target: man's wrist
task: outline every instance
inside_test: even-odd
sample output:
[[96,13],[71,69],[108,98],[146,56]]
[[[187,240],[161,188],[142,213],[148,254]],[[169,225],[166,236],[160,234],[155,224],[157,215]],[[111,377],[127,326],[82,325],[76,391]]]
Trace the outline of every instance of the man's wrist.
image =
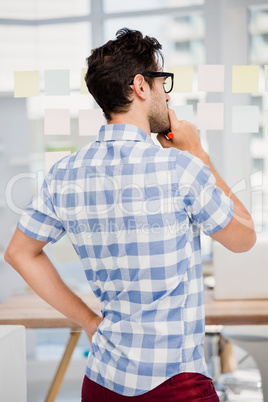
[[189,152],[193,155],[197,157],[202,160],[205,164],[211,164],[210,159],[208,155],[202,147],[200,145],[200,147],[192,149],[189,149]]
[[100,317],[92,311],[90,311],[85,321],[82,326],[85,331],[89,336],[93,336],[93,335],[96,331],[98,326],[101,322],[102,318]]
[[195,156],[196,156],[204,162],[204,164],[208,165],[212,164],[211,163],[209,156],[202,147],[201,149],[196,152]]

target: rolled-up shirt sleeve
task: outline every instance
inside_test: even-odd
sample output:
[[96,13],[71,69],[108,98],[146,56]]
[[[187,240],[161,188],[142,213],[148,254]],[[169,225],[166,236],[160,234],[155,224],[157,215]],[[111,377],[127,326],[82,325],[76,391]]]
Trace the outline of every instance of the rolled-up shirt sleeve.
[[216,185],[216,180],[210,170],[210,167],[206,165],[198,158],[186,151],[182,151],[177,159],[177,170],[179,185],[178,193],[184,207],[188,214],[191,221],[207,235],[211,235],[224,228],[229,223],[233,216],[233,210],[234,202],[225,194],[223,190]]
[[34,198],[28,205],[23,212],[18,222],[17,227],[23,232],[27,235],[33,238],[38,240],[43,241],[54,243],[58,241],[66,232],[63,226],[61,221],[57,215],[55,211],[51,197],[46,178],[40,190]]

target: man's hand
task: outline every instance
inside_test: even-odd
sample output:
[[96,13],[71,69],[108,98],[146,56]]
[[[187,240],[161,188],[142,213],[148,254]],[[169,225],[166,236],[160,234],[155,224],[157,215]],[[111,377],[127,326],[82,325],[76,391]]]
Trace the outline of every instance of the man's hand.
[[96,315],[94,317],[91,313],[90,316],[89,314],[88,321],[84,323],[83,328],[90,339],[91,339],[94,334],[97,330],[98,327],[102,321],[102,320],[103,319],[93,312],[92,313]]
[[185,150],[196,156],[200,158],[204,155],[205,152],[202,147],[198,131],[195,125],[185,120],[179,121],[176,116],[175,112],[173,110],[169,109],[170,128],[174,135],[173,139],[171,140],[166,139],[163,133],[158,133],[157,138],[163,148],[174,147],[181,150]]
[[5,259],[24,279],[35,292],[49,304],[76,323],[80,327],[82,327],[91,339],[101,321],[101,318],[92,310],[75,294],[67,286],[61,278],[53,265],[43,250],[44,246],[48,243],[31,238],[17,228],[9,245],[5,253]]
[[234,216],[226,227],[211,235],[212,238],[222,244],[231,251],[238,252],[248,251],[256,243],[256,234],[254,230],[254,223],[250,214],[245,207],[230,189],[217,172],[212,164],[208,155],[202,147],[196,126],[186,121],[180,121],[178,120],[174,111],[169,109],[170,128],[174,135],[173,139],[170,140],[166,139],[163,133],[158,133],[157,138],[163,148],[167,148],[174,147],[180,150],[189,152],[202,160],[204,164],[208,165],[216,180],[216,185],[223,190],[226,195],[234,201]]

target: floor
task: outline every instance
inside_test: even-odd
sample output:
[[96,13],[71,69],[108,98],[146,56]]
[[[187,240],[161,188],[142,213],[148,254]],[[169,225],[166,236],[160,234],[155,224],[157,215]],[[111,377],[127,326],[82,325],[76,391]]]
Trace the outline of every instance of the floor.
[[[81,384],[77,381],[65,381],[62,385],[55,402],[80,402],[80,394]],[[35,382],[28,385],[27,402],[44,402],[46,394],[48,390],[48,382]]]
[[261,389],[261,380],[260,375],[258,369],[237,369],[235,372],[223,375],[220,378],[220,383],[225,387],[226,391],[225,393],[218,391],[216,384],[216,388],[219,396],[222,402],[226,401],[235,402],[259,402],[263,401],[263,397]]

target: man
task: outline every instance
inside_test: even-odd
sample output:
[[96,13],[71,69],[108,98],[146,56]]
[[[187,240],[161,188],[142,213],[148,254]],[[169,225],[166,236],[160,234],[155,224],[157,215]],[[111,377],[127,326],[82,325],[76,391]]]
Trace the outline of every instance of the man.
[[[185,121],[178,121],[174,112],[168,109],[169,92],[172,88],[173,75],[162,71],[161,46],[157,40],[125,28],[119,31],[116,39],[93,51],[88,60],[88,70],[85,78],[89,91],[103,110],[108,124],[102,127],[95,142],[55,164],[46,178],[40,192],[28,207],[18,223],[18,227],[5,254],[6,259],[42,298],[81,326],[93,339],[82,390],[82,401],[126,401],[130,395],[133,401],[219,401],[204,359],[204,309],[200,241],[200,230],[234,252],[248,251],[256,241],[253,222],[249,213],[216,172],[201,145],[196,127]],[[49,242],[56,242],[65,232],[69,235],[75,249],[83,264],[88,281],[94,293],[100,299],[103,320],[95,314],[64,284],[42,249]],[[151,138],[151,132],[156,132],[162,147],[155,145]],[[172,140],[167,140],[163,133],[168,128],[175,134]]]

